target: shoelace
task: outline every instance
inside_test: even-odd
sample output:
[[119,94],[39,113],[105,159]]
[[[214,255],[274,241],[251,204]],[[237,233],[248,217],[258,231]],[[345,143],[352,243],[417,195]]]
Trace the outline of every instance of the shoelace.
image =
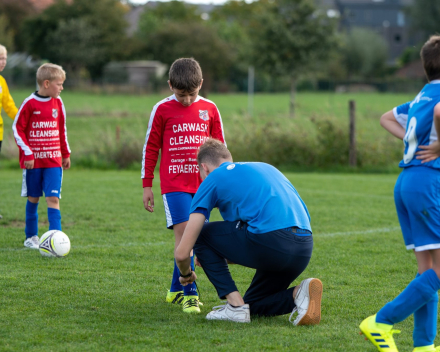
[[176,303],[180,304],[184,298],[184,296],[183,292],[179,292],[176,296],[172,302],[172,303]]
[[198,299],[193,298],[191,299],[190,299],[184,302],[184,306],[185,308],[190,307],[198,307]]

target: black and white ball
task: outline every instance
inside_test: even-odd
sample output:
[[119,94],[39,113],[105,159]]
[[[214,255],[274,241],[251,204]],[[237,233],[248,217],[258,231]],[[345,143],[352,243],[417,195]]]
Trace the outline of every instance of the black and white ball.
[[43,235],[40,239],[39,250],[42,256],[53,257],[66,257],[70,250],[70,241],[68,237],[64,232],[57,230],[51,230],[43,234]]

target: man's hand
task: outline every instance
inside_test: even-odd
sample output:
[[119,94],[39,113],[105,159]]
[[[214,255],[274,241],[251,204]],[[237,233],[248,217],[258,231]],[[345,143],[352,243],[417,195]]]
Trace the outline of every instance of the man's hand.
[[144,206],[146,210],[152,213],[154,210],[154,196],[151,187],[144,187],[143,200]]
[[62,161],[63,170],[66,170],[70,168],[71,164],[70,157],[66,158],[63,158]]
[[29,170],[34,168],[34,160],[30,160],[28,161],[24,161],[24,164],[25,168]]
[[187,286],[189,284],[194,283],[192,282],[196,281],[197,277],[194,271],[191,271],[191,276],[187,278],[179,277],[179,280],[182,286]]
[[439,157],[440,157],[440,143],[438,140],[427,146],[423,145],[419,146],[419,148],[423,150],[416,152],[417,157],[415,158],[423,161],[420,162],[425,163],[434,160]]

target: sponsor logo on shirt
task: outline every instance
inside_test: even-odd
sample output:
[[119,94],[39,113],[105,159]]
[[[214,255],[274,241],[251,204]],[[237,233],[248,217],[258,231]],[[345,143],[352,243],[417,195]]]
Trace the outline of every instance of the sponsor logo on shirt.
[[41,111],[34,111],[33,114],[41,114]]
[[199,110],[199,116],[202,120],[206,121],[209,120],[209,115],[207,110]]
[[235,168],[235,164],[232,164],[227,166],[227,170],[231,170]]
[[58,109],[52,109],[52,114],[53,118],[57,118],[58,116]]

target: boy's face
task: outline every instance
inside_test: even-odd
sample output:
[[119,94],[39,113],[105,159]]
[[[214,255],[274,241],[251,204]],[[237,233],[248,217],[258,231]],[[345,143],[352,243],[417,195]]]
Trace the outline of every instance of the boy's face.
[[59,78],[51,81],[46,79],[43,83],[44,90],[43,91],[44,95],[49,96],[53,98],[57,98],[61,93],[63,89],[64,80]]
[[0,52],[0,72],[3,71],[6,65],[7,61],[7,53],[5,52]]
[[170,88],[174,93],[176,97],[176,98],[183,106],[187,107],[191,105],[196,99],[201,88],[203,81],[202,79],[202,82],[199,87],[194,90],[190,92],[183,90],[177,89],[172,87],[169,81],[168,82]]

